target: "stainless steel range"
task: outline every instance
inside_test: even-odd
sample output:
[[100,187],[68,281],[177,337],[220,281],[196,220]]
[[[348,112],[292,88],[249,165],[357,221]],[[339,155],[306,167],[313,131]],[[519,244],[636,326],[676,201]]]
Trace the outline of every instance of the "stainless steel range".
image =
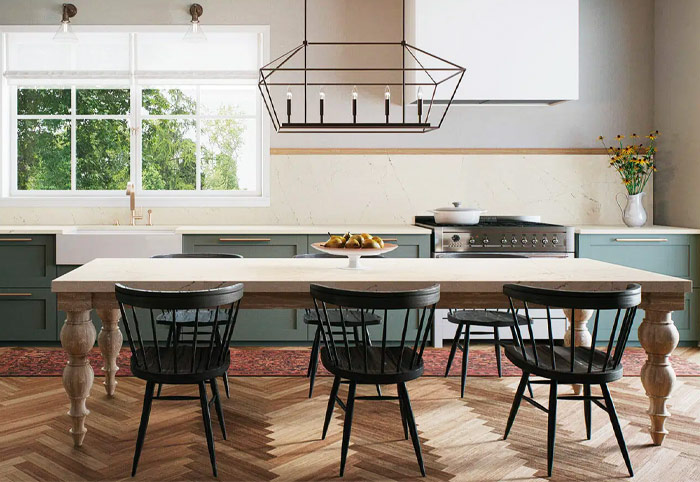
[[535,222],[532,217],[505,216],[482,216],[478,225],[445,225],[436,223],[433,216],[416,216],[415,224],[432,230],[432,243],[431,252],[433,257],[446,257],[493,256],[550,257],[574,257],[574,231],[571,227]]

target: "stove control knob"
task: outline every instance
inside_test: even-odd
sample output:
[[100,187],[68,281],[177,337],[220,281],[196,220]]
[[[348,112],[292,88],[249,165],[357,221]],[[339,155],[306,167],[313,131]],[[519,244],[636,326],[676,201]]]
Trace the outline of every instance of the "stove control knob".
[[505,236],[501,239],[501,244],[504,245],[508,244],[508,242]]
[[559,240],[558,239],[556,236],[553,236],[552,239],[552,244],[555,245],[559,244]]
[[523,237],[521,241],[522,244],[525,245],[529,242],[528,241],[526,237]]
[[482,241],[483,244],[485,245],[489,244],[489,240],[488,237],[484,237]]
[[460,241],[460,239],[461,239],[459,235],[453,235],[451,239],[452,239],[452,241],[456,243]]
[[538,241],[536,237],[533,237],[532,240],[532,244],[535,245],[536,245]]
[[542,241],[542,245],[546,246],[549,242],[547,238],[543,236]]
[[511,244],[516,245],[517,243],[517,241],[516,237],[512,237],[511,242]]
[[475,243],[475,239],[474,238],[470,238],[468,242],[469,242],[470,245],[473,245]]

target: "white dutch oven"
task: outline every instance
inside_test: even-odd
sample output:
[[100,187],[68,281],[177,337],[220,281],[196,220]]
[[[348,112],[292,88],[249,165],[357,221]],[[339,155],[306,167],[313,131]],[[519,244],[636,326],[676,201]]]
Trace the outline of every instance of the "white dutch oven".
[[440,208],[433,210],[435,221],[439,224],[441,224],[475,225],[479,223],[481,215],[487,211],[475,208],[466,208],[461,206],[461,202],[452,202],[453,206]]

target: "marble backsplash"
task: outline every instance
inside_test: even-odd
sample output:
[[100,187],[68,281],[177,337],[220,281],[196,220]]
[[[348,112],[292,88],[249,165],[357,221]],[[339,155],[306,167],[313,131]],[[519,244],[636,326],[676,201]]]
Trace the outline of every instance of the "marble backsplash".
[[[415,215],[430,214],[426,211],[460,199],[465,205],[480,207],[490,214],[518,214],[541,215],[543,221],[566,224],[620,224],[620,215],[614,196],[623,189],[617,173],[608,167],[608,158],[602,155],[316,155],[311,156],[293,155],[271,157],[271,200],[269,208],[154,208],[154,222],[161,225],[236,224],[411,224]],[[124,208],[30,207],[0,207],[0,225],[33,224],[59,225],[112,224],[117,218],[123,225],[129,221],[128,199],[124,198]],[[652,190],[650,185],[645,203],[651,219]]]

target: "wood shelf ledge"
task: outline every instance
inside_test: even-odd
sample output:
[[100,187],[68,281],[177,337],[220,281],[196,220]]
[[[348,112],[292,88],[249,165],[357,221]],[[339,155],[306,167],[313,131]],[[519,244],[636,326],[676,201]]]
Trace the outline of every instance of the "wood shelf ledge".
[[606,150],[602,148],[270,148],[271,155],[607,155]]

